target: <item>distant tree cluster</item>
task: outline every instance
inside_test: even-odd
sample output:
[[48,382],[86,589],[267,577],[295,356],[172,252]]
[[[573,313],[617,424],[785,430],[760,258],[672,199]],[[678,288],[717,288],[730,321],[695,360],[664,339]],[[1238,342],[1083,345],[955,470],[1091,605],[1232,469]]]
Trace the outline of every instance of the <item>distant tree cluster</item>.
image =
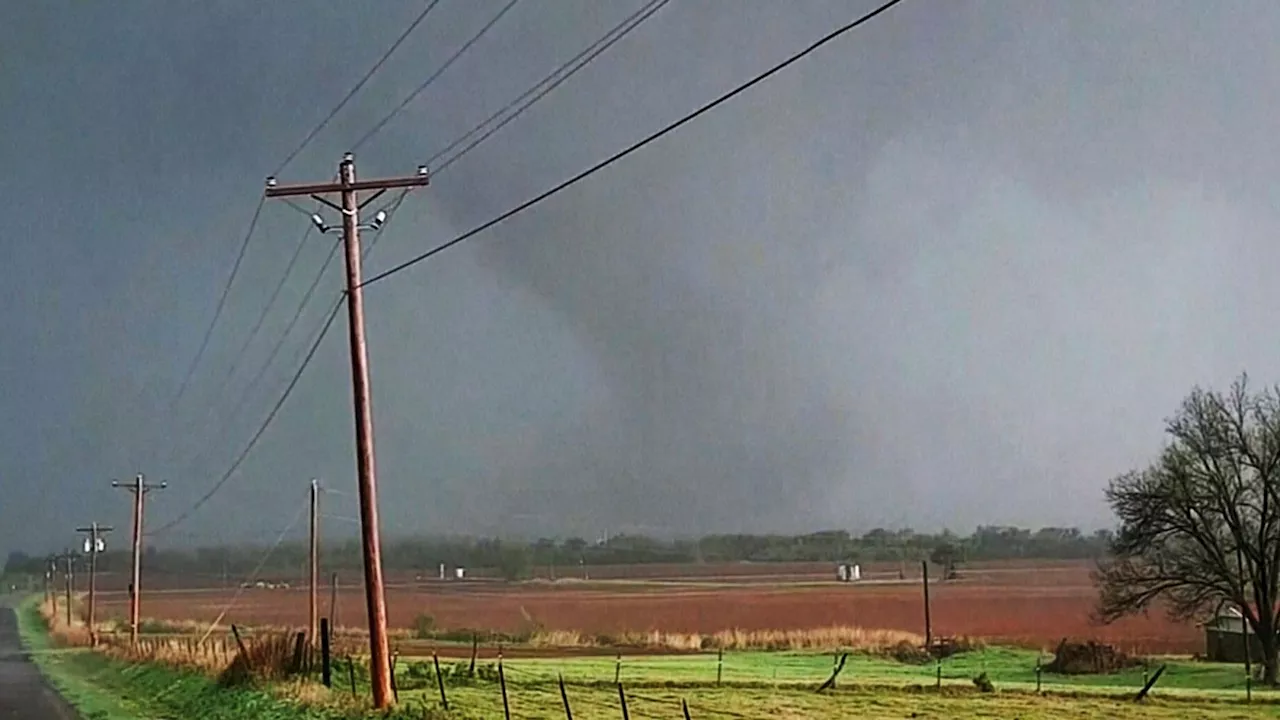
[[[965,538],[947,531],[935,534],[875,529],[860,536],[838,530],[799,535],[711,535],[695,540],[662,540],[639,535],[621,535],[591,542],[579,537],[514,541],[489,538],[401,538],[383,543],[384,567],[389,570],[433,573],[439,564],[489,570],[511,580],[530,576],[535,569],[558,568],[564,573],[581,566],[671,563],[773,562],[916,562],[927,559],[949,570],[964,561],[1011,559],[1096,559],[1102,557],[1111,538],[1107,530],[1086,535],[1075,528],[1044,528],[1034,531],[1017,527],[983,526]],[[148,573],[241,577],[261,562],[264,548],[240,546],[186,550],[147,548],[144,563]],[[262,573],[296,573],[305,568],[307,553],[304,543],[281,544],[271,555]],[[355,539],[324,546],[325,567],[330,570],[358,570],[361,566],[360,546]],[[40,575],[45,569],[44,558],[13,551],[6,560],[4,574]],[[127,570],[129,561],[127,552],[113,551],[99,555],[99,568],[107,572]]]

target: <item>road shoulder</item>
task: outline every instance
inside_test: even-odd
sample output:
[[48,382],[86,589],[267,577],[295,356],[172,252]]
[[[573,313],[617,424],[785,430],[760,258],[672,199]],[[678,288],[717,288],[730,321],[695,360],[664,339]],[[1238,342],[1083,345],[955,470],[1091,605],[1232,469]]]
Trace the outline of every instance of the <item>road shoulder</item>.
[[17,610],[7,603],[0,607],[0,717],[10,720],[73,720],[80,717],[79,713],[54,690],[22,641]]

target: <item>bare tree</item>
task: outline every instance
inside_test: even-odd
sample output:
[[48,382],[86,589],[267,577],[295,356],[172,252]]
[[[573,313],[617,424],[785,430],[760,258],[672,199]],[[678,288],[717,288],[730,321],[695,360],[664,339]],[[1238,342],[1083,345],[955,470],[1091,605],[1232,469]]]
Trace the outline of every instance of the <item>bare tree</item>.
[[1094,576],[1099,588],[1098,618],[1107,623],[1160,603],[1173,618],[1184,620],[1199,617],[1227,603],[1238,607],[1263,648],[1264,682],[1277,683],[1277,601],[1280,588],[1280,387],[1251,394],[1243,374],[1227,394],[1194,389],[1167,425],[1170,442],[1150,467],[1112,479],[1105,496],[1121,523],[1110,547],[1111,557],[1101,562]]

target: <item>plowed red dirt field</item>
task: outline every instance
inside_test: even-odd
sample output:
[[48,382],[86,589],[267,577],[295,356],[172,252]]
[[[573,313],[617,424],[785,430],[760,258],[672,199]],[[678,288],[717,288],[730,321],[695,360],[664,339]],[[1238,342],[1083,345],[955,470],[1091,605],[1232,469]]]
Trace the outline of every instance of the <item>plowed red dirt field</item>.
[[[411,629],[418,614],[431,614],[438,629],[474,628],[516,632],[534,627],[604,633],[651,630],[708,633],[726,629],[800,629],[842,625],[904,630],[923,634],[923,601],[918,570],[899,580],[898,566],[868,568],[861,583],[835,583],[833,568],[824,564],[632,567],[626,573],[617,568],[591,568],[591,580],[569,579],[512,584],[483,580],[451,581],[416,581],[411,577],[395,579],[387,591],[391,625]],[[1089,619],[1096,596],[1087,563],[1021,563],[964,567],[958,580],[931,584],[934,634],[982,637],[994,642],[1050,648],[1064,637],[1098,639],[1137,653],[1193,653],[1203,649],[1202,635],[1194,625],[1171,623],[1160,613],[1126,619],[1110,626],[1095,626]],[[160,619],[211,621],[230,604],[224,622],[298,626],[306,623],[306,593],[295,578],[288,578],[293,589],[214,589],[144,590],[143,617]],[[337,619],[340,626],[364,626],[363,596],[352,577],[338,595]],[[107,616],[124,616],[124,595],[110,593],[101,600]],[[322,610],[327,610],[328,588],[322,594]]]

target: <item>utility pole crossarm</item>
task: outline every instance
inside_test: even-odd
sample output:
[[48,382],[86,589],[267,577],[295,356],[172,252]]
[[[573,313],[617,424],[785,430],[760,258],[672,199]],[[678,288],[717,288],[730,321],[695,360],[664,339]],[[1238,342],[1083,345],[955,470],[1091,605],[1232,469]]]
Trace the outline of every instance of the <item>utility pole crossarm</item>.
[[385,190],[389,189],[422,187],[429,185],[429,178],[425,168],[419,168],[419,175],[391,178],[353,181],[350,185],[339,182],[298,184],[288,185],[275,185],[273,179],[269,179],[265,194],[266,198],[281,198],[339,193],[345,191]]

